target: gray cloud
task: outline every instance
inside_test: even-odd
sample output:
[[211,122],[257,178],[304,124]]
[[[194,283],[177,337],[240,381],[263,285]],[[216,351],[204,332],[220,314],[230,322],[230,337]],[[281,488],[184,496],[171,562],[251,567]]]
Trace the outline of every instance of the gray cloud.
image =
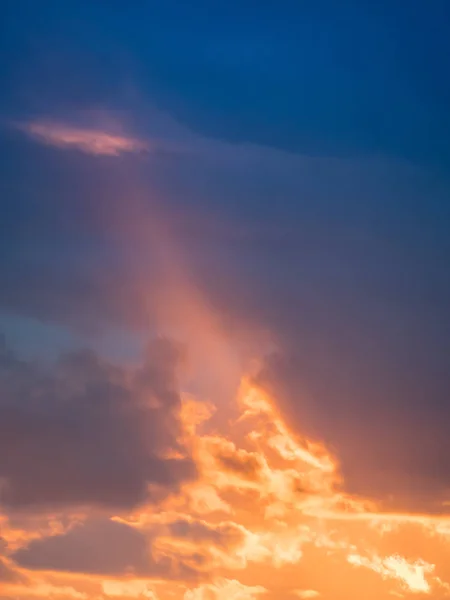
[[246,479],[255,480],[259,477],[261,469],[261,464],[257,457],[253,455],[246,455],[242,456],[237,453],[235,453],[221,449],[215,452],[215,458],[223,468],[240,476]]
[[4,563],[2,559],[0,559],[0,581],[10,581],[14,580],[14,572]]
[[7,546],[6,542],[0,537],[0,582],[12,583],[23,582],[24,578],[21,574],[16,571],[9,565],[5,559],[6,556]]
[[149,499],[148,484],[155,484],[162,490],[173,490],[185,479],[193,476],[195,468],[189,459],[164,459],[161,454],[168,449],[181,450],[176,440],[180,426],[176,415],[180,400],[177,389],[176,371],[180,356],[179,347],[166,340],[157,340],[149,345],[141,366],[131,369],[115,366],[86,351],[63,356],[51,371],[20,360],[3,345],[0,354],[0,477],[3,481],[1,502],[8,507],[30,509],[90,505],[115,508],[128,508]]
[[229,547],[241,541],[243,536],[242,532],[234,523],[222,523],[216,526],[213,526],[203,522],[197,521],[188,521],[183,519],[179,519],[168,524],[168,530],[171,536],[181,538],[186,538],[196,543],[206,541],[215,545]]
[[[142,531],[124,523],[103,518],[90,518],[86,522],[77,524],[66,533],[34,540],[26,547],[20,549],[13,554],[12,558],[19,566],[34,570],[48,570],[108,575],[112,576],[129,575],[145,577],[160,577],[176,579],[194,579],[205,573],[206,557],[200,548],[202,543],[231,549],[242,540],[242,533],[237,526],[231,523],[223,523],[216,526],[197,521],[189,521],[181,518],[168,524],[153,524]],[[159,537],[184,538],[197,545],[190,554],[177,555],[175,551],[163,555],[153,552],[154,541]]]
[[131,526],[106,519],[91,519],[85,523],[77,525],[67,533],[33,541],[27,547],[16,552],[13,557],[18,564],[29,569],[89,573],[115,576],[126,575],[180,579],[191,579],[196,577],[196,571],[186,565],[175,557],[163,556],[156,559],[152,556],[152,539]]

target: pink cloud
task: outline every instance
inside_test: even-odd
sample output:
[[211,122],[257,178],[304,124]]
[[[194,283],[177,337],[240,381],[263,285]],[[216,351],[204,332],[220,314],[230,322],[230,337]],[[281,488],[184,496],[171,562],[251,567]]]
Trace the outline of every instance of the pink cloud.
[[97,129],[76,126],[50,121],[35,121],[19,124],[19,129],[42,143],[62,148],[74,148],[86,153],[95,155],[118,156],[124,153],[134,153],[149,150],[149,144],[142,140],[125,135],[121,135]]

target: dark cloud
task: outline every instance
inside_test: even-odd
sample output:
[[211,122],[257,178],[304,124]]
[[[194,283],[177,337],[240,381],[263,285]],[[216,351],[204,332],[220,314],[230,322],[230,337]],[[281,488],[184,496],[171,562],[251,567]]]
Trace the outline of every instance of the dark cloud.
[[[305,349],[291,347],[287,353],[270,358],[258,381],[275,395],[282,411],[293,428],[313,438],[323,440],[339,461],[346,491],[374,498],[387,510],[404,510],[441,513],[448,494],[450,478],[449,444],[446,425],[450,417],[448,406],[442,399],[449,386],[448,377],[427,370],[419,362],[413,370],[401,364],[402,354],[406,349],[401,347],[397,355],[390,353],[383,361],[376,354],[374,339],[370,358],[363,342],[358,353],[357,348],[327,349],[306,341],[304,336]],[[409,355],[411,363],[419,358],[411,351]],[[444,362],[444,356],[436,356],[435,361]],[[351,343],[351,329],[347,335],[347,344]],[[435,395],[428,395],[434,389]]]
[[206,542],[221,546],[230,547],[242,541],[243,535],[242,531],[233,523],[222,523],[216,526],[211,525],[205,522],[195,521],[188,521],[183,519],[179,519],[168,524],[168,529],[171,536],[175,537],[184,538],[194,542]]
[[19,573],[15,570],[7,563],[5,559],[6,555],[7,545],[5,541],[0,537],[0,582],[11,583],[19,583],[24,581],[25,579],[22,574]]
[[252,480],[257,480],[261,470],[261,463],[256,456],[246,453],[241,453],[230,451],[222,448],[214,453],[215,458],[224,469],[237,474],[242,477]]
[[[124,523],[107,519],[99,519],[91,518],[85,522],[77,524],[66,533],[34,540],[26,547],[19,550],[13,554],[12,558],[19,566],[34,570],[47,570],[107,575],[111,576],[130,575],[138,577],[158,577],[190,580],[199,578],[202,572],[204,577],[207,558],[201,551],[201,545],[204,541],[209,548],[210,544],[231,549],[242,541],[243,533],[234,523],[223,523],[215,526],[198,521],[189,521],[181,518],[166,525],[155,524],[141,531]],[[186,539],[199,547],[190,553],[180,556],[171,552],[163,555],[153,552],[153,545],[158,536]]]
[[30,509],[87,505],[117,508],[128,508],[149,499],[148,486],[155,483],[162,490],[175,490],[180,482],[194,475],[194,467],[189,459],[166,459],[161,455],[169,449],[180,450],[177,440],[180,429],[177,413],[180,404],[176,376],[180,353],[177,346],[166,340],[157,340],[149,346],[141,366],[131,369],[119,367],[102,360],[91,352],[82,352],[62,357],[52,370],[45,370],[17,358],[3,345],[0,355],[0,475],[3,481],[1,501],[4,505],[15,508]]
[[16,575],[14,571],[8,567],[4,561],[3,561],[0,556],[0,581],[7,582],[12,582],[16,581]]
[[145,577],[160,577],[178,579],[195,579],[196,572],[174,557],[162,556],[155,559],[152,555],[152,540],[136,529],[123,523],[104,519],[98,519],[79,524],[65,534],[32,541],[29,546],[16,552],[12,557],[18,564],[29,569],[61,571],[120,576],[121,575],[131,575]]

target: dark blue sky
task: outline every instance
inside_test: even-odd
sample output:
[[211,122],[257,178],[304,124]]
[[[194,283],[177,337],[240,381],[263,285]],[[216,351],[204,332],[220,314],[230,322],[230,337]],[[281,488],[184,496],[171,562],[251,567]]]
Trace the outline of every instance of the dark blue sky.
[[[104,214],[130,191],[130,180],[164,198],[167,209],[183,216],[180,237],[193,258],[198,279],[215,308],[238,327],[250,321],[270,330],[283,348],[283,358],[269,363],[266,378],[283,393],[285,411],[337,448],[346,466],[358,452],[374,472],[370,483],[348,467],[349,480],[358,490],[416,498],[418,504],[445,492],[450,485],[448,426],[450,415],[450,234],[450,4],[444,0],[359,2],[353,1],[156,2],[3,0],[0,9],[0,158],[0,324],[19,351],[47,355],[88,342],[113,354],[128,354],[142,323],[140,296],[124,258],[117,257],[104,230]],[[41,144],[21,132],[15,124],[46,120],[84,127],[97,126],[98,114],[114,115],[133,137],[162,140],[164,148],[152,157],[107,157]],[[398,459],[381,450],[395,437]],[[300,411],[299,389],[305,397]]]
[[354,1],[282,2],[215,2],[213,8],[209,2],[133,2],[125,11],[122,2],[68,2],[4,2],[2,10],[2,108],[6,113],[46,109],[60,110],[108,104],[120,108],[128,104],[134,87],[193,128],[209,135],[240,141],[253,141],[310,154],[341,155],[375,153],[414,160],[435,167],[449,168],[450,105],[448,24],[450,11],[446,0],[363,3]]

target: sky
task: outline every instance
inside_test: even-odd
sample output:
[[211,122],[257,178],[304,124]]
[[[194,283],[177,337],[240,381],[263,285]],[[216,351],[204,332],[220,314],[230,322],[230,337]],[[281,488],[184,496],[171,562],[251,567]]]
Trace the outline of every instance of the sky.
[[393,0],[368,3],[345,0],[143,1],[2,0],[0,10],[0,600],[297,600],[450,599],[450,141],[450,6],[447,0]]

